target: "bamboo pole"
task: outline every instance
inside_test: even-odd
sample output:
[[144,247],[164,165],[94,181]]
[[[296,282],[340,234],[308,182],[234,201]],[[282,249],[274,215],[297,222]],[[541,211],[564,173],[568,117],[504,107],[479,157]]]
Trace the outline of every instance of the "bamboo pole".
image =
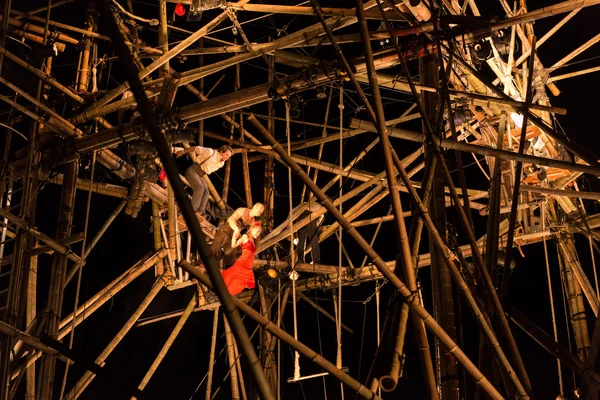
[[234,352],[235,360],[236,360],[235,364],[237,371],[240,388],[241,398],[243,400],[247,400],[246,390],[245,387],[244,380],[242,372],[241,364],[237,347],[237,346],[234,340],[233,345],[234,343]]
[[[159,292],[167,283],[167,279],[163,275],[157,279],[147,295],[128,320],[102,352],[95,360],[95,363],[104,367],[107,358],[122,340]],[[74,400],[78,398],[92,381],[96,375],[96,374],[88,370],[86,370],[83,375],[68,394],[66,397],[67,400]]]
[[[553,71],[559,68],[568,62],[572,59],[586,50],[595,44],[600,40],[600,34],[595,35],[595,36],[579,47],[548,68],[549,71]],[[534,47],[536,46],[531,46]]]
[[[164,358],[186,322],[195,306],[197,302],[197,293],[194,293],[183,314],[180,318],[176,325],[158,354],[154,361],[138,386],[139,391],[143,391],[154,374],[156,370]],[[133,395],[131,399],[133,400],[137,398]]]
[[[49,316],[43,333],[54,339],[58,337],[59,331],[59,316],[61,313],[63,305],[63,292],[64,288],[63,284],[67,271],[67,259],[64,254],[59,253],[54,256],[52,266],[52,275],[50,281],[46,312]],[[73,212],[75,204],[76,182],[78,171],[78,163],[69,163],[65,170],[65,181],[62,189],[61,200],[62,206],[58,216],[56,236],[57,240],[64,239],[71,235],[73,219]],[[42,357],[39,375],[40,381],[37,395],[42,399],[51,398],[53,393],[56,362],[56,358],[45,355]]]
[[[168,184],[168,241],[166,244],[168,247],[170,255],[170,263],[171,261],[170,269],[174,271],[176,261],[177,262],[179,253],[176,238],[177,234],[176,230],[177,210],[174,193],[170,181]],[[174,277],[177,278],[177,273]]]
[[[79,93],[86,92],[88,91],[90,68],[90,58],[90,53],[92,42],[90,36],[85,36],[83,40],[83,46],[79,68],[77,72],[76,88]],[[88,32],[93,32],[95,29],[95,17],[96,11],[94,2],[90,2],[87,4],[85,25]]]
[[[163,55],[168,52],[168,37],[167,14],[167,0],[160,0],[159,7],[159,32],[158,36],[159,46],[162,50]],[[170,69],[168,60],[161,66],[162,74],[168,74]]]
[[234,340],[232,332],[228,322],[226,318],[224,318],[224,322],[226,341],[228,363],[231,387],[231,392],[232,400],[240,400],[240,396],[238,380],[238,376],[236,366],[236,360],[234,348]]
[[414,304],[415,296],[399,278],[393,274],[393,273],[374,250],[370,247],[363,237],[355,230],[341,214],[333,204],[323,193],[310,179],[293,159],[287,155],[286,151],[281,146],[272,136],[263,134],[266,140],[279,155],[284,163],[291,167],[296,174],[300,176],[321,203],[365,252],[373,261],[379,271],[398,289],[404,300],[423,320],[426,326],[440,339],[474,379],[476,383],[480,386],[493,398],[503,398],[456,344],[443,330],[424,308],[418,304]]
[[205,400],[211,400],[211,393],[213,374],[214,362],[216,343],[218,322],[219,308],[215,307],[213,314],[213,320],[210,351],[209,360],[209,365],[207,375],[207,386],[206,391]]

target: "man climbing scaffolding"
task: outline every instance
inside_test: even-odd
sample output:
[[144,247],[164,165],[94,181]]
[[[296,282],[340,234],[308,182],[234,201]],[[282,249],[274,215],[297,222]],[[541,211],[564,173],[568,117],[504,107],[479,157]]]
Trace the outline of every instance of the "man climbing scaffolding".
[[256,222],[256,218],[260,217],[264,211],[264,205],[261,203],[255,203],[251,209],[242,207],[235,210],[231,216],[227,220],[218,230],[210,247],[212,253],[219,259],[226,255],[230,254],[233,250],[231,243],[232,236],[233,237],[239,236],[241,230],[245,227],[252,227]]
[[195,211],[203,215],[206,213],[206,207],[209,197],[209,190],[206,183],[203,178],[204,175],[208,175],[223,167],[225,162],[233,155],[233,149],[227,145],[223,145],[217,150],[199,146],[195,146],[184,149],[176,148],[175,156],[180,157],[187,153],[193,153],[197,155],[196,161],[185,171],[185,177],[189,183],[193,191],[192,200],[192,205]]

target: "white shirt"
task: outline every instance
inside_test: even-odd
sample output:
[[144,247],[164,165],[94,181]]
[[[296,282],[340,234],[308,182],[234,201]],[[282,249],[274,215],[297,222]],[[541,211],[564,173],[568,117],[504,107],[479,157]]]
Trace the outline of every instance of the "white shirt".
[[197,145],[194,149],[195,149],[197,163],[201,165],[201,169],[208,175],[224,166],[224,161],[222,161],[221,156],[217,150],[209,148],[205,148]]
[[[197,163],[200,164],[201,169],[208,175],[224,166],[224,162],[221,157],[221,156],[217,150],[200,146],[192,147],[196,156]],[[186,150],[183,148],[174,146],[173,149],[174,152]]]

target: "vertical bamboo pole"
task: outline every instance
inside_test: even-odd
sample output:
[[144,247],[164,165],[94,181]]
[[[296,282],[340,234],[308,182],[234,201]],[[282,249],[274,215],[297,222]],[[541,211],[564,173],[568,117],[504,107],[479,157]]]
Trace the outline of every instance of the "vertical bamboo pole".
[[234,340],[232,332],[226,317],[224,315],[224,324],[226,337],[228,362],[230,375],[231,391],[232,400],[240,400],[240,395],[239,391],[238,378],[236,366],[236,360],[234,348]]
[[[138,390],[144,390],[149,381],[164,358],[186,322],[198,301],[197,293],[194,293],[182,315],[154,361],[138,386]],[[131,400],[135,400],[136,396],[132,396]]]
[[[161,232],[162,219],[161,217],[158,204],[154,201],[152,201],[152,214],[153,228],[154,250],[156,251],[160,250],[164,246],[162,245]],[[155,276],[161,276],[164,272],[164,260],[161,260],[155,264]]]
[[[25,324],[28,326],[33,322],[36,317],[37,297],[37,279],[38,257],[33,255],[30,260],[27,293],[27,300]],[[36,377],[34,364],[31,367],[26,369],[26,373],[25,400],[31,400],[35,399],[35,377]],[[35,246],[35,240],[34,242],[34,248]]]
[[[273,216],[274,212],[274,192],[275,194],[274,179],[275,172],[274,169],[274,161],[272,156],[267,156],[265,160],[264,185],[264,192],[263,203],[265,206],[264,216],[267,226],[266,234],[270,233],[274,226],[274,220]],[[274,57],[269,55],[267,57],[270,63],[268,74],[268,81],[272,83],[275,78],[274,74]],[[267,104],[267,110],[268,116],[272,117],[276,114],[273,108],[273,102],[270,98]],[[274,120],[269,118],[267,125],[268,132],[272,135],[274,134]],[[273,39],[269,38],[269,42]]]
[[[201,120],[197,123],[199,124],[198,129],[198,135],[197,142],[199,146],[204,146],[204,120]],[[204,94],[204,78],[200,78],[198,82],[198,87],[199,93]],[[204,66],[204,55],[199,55],[199,61],[200,67]],[[204,46],[204,41],[201,37],[198,42],[199,47],[201,50]],[[226,197],[222,199],[226,202]]]
[[[402,262],[404,277],[411,292],[415,292],[417,288],[413,265],[403,213],[396,180],[391,151],[391,145],[385,121],[385,117],[381,99],[369,36],[368,29],[364,13],[364,7],[361,0],[356,0],[356,11],[360,26],[360,30],[371,89],[377,126],[386,163],[386,175],[396,221],[396,232],[400,249],[400,258]],[[416,333],[423,372],[429,397],[433,399],[439,399],[427,336],[423,322],[414,312],[412,318]],[[418,303],[418,297],[414,298]]]
[[[121,329],[98,357],[96,358],[95,363],[104,367],[106,358],[110,355],[124,337],[134,325],[162,288],[167,284],[165,275],[159,277],[150,290],[148,294],[132,315]],[[66,397],[66,400],[73,400],[77,399],[92,381],[96,375],[96,374],[88,370],[86,370],[83,375]]]
[[168,243],[165,244],[169,247],[170,261],[170,268],[174,269],[177,258],[177,242],[176,237],[177,233],[176,230],[177,208],[175,202],[175,198],[174,193],[172,189],[171,182],[168,182],[168,207],[167,211],[168,215]]
[[[168,36],[167,13],[167,0],[160,0],[159,7],[159,31],[158,38],[159,48],[161,48],[163,53],[164,54],[168,52]],[[169,61],[167,61],[160,67],[161,73],[158,75],[164,75],[166,76],[169,72]]]
[[205,400],[211,400],[211,392],[213,376],[214,361],[216,345],[217,331],[218,324],[219,308],[215,307],[213,315],[213,322],[212,331],[210,352],[209,359],[209,364],[207,376],[207,386],[206,391]]
[[[248,154],[247,152],[242,152],[242,159],[243,175],[245,192],[246,206],[251,208],[253,204],[252,199],[252,195],[250,177],[249,171]],[[243,132],[243,116],[240,111],[240,122],[241,132]],[[243,133],[241,133],[240,141],[243,143],[245,139]]]
[[240,389],[242,400],[247,400],[247,396],[242,371],[240,359],[236,343],[235,344],[235,341],[233,342],[234,346],[234,353],[236,361],[236,366],[240,387]]
[[[456,329],[454,315],[454,305],[450,271],[444,267],[443,253],[434,244],[435,239],[430,232],[431,266],[430,271],[432,280],[433,314],[443,329],[456,341]],[[438,373],[437,383],[441,390],[441,398],[446,399],[458,399],[458,387],[456,362],[440,342],[436,339],[435,344],[436,368]],[[433,175],[429,211],[434,225],[443,240],[447,242],[446,211],[443,176],[439,165],[437,162],[432,171]],[[435,57],[426,57],[421,60],[421,77],[423,84],[439,87],[438,76],[438,67],[441,67]],[[434,115],[436,111],[437,95],[426,92],[423,96],[423,102],[429,116]],[[441,134],[442,130],[435,132]]]
[[[52,338],[57,338],[59,331],[59,317],[62,312],[63,290],[67,264],[67,259],[66,255],[60,253],[54,256],[52,268],[53,273],[51,277],[49,294],[47,306],[48,319],[44,333]],[[63,183],[63,187],[61,199],[61,210],[58,218],[56,239],[61,240],[66,238],[71,235],[75,197],[78,166],[76,162],[72,162],[66,166]],[[54,380],[56,361],[56,357],[44,354],[41,361],[40,377],[37,396],[41,399],[50,399],[53,395]]]
[[[83,41],[83,48],[80,60],[76,86],[78,93],[87,92],[88,88],[90,73],[90,52],[92,45],[92,39],[89,35],[85,35]],[[95,15],[96,11],[95,6],[95,2],[90,1],[87,3],[85,27],[87,32],[93,32],[95,27]]]

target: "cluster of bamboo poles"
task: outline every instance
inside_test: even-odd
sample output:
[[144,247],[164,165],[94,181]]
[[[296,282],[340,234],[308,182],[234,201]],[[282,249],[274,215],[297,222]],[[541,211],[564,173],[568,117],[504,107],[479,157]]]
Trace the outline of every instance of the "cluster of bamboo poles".
[[[8,1],[1,20],[4,30],[34,43],[47,44],[50,25],[64,31],[51,36],[60,52],[80,43],[75,34],[83,36],[74,92],[50,76],[51,57],[40,70],[8,51],[4,39],[0,44],[0,68],[5,57],[40,79],[35,98],[2,77],[0,82],[29,103],[34,112],[5,95],[0,99],[34,121],[26,158],[12,166],[19,171],[6,178],[2,188],[2,241],[10,233],[16,238],[13,253],[1,259],[0,265],[11,265],[8,298],[0,331],[7,336],[0,348],[1,400],[11,398],[25,375],[27,396],[52,397],[57,358],[68,364],[77,361],[35,338],[42,334],[59,341],[142,273],[154,267],[157,279],[143,302],[70,391],[61,390],[69,400],[78,398],[95,377],[97,371],[165,285],[189,281],[189,274],[217,292],[226,315],[224,319],[232,397],[247,399],[240,355],[252,362],[252,374],[266,400],[281,396],[274,349],[280,339],[363,397],[376,399],[379,375],[366,387],[279,328],[289,292],[280,293],[274,325],[270,309],[278,302],[259,289],[261,314],[227,294],[213,259],[209,259],[200,227],[183,198],[181,182],[155,133],[160,129],[147,106],[148,98],[158,96],[158,113],[167,116],[181,85],[200,100],[178,110],[177,117],[187,124],[199,122],[198,143],[209,137],[241,148],[245,204],[253,205],[249,168],[251,151],[265,157],[265,192],[266,216],[271,229],[257,251],[268,250],[326,212],[336,220],[318,237],[321,243],[341,226],[373,262],[368,266],[340,268],[326,265],[295,263],[295,271],[322,274],[326,279],[310,278],[296,282],[300,291],[385,278],[396,287],[403,315],[397,328],[396,356],[386,378],[397,383],[408,315],[412,317],[429,397],[440,398],[440,375],[435,373],[426,328],[436,337],[434,348],[444,348],[443,373],[455,375],[457,362],[491,398],[502,398],[498,380],[485,378],[489,365],[476,366],[458,346],[454,323],[446,320],[447,315],[430,315],[421,304],[415,277],[418,268],[428,265],[444,271],[437,279],[447,288],[455,284],[480,326],[483,340],[491,347],[505,380],[504,393],[528,399],[534,393],[507,320],[505,307],[490,276],[498,262],[497,247],[507,247],[502,288],[506,291],[512,244],[524,245],[557,238],[561,277],[569,303],[568,311],[577,349],[575,357],[517,313],[513,320],[554,356],[583,377],[587,392],[598,377],[594,365],[600,343],[600,330],[595,328],[590,341],[586,319],[584,298],[597,316],[599,306],[598,296],[579,261],[572,233],[577,232],[592,236],[600,223],[581,212],[574,198],[599,199],[598,194],[564,189],[583,173],[600,175],[600,167],[587,151],[557,136],[548,126],[548,113],[564,114],[566,110],[550,106],[546,100],[531,103],[536,79],[544,70],[535,52],[561,25],[536,43],[529,21],[571,11],[562,24],[584,7],[599,3],[591,0],[566,2],[540,10],[519,13],[493,25],[492,29],[511,28],[511,50],[517,35],[522,43],[523,56],[506,64],[496,54],[487,63],[506,88],[503,94],[462,59],[441,43],[435,23],[426,22],[395,32],[388,21],[401,20],[411,13],[419,20],[429,18],[416,12],[413,2],[390,8],[387,1],[357,2],[355,9],[322,9],[312,1],[312,7],[293,7],[228,3],[228,8],[177,45],[169,47],[166,0],[160,0],[158,48],[152,48],[131,38],[126,27],[108,19],[103,22],[114,25],[110,35],[98,35],[94,9],[87,9],[85,30],[50,20],[51,1],[46,9],[46,19],[12,10]],[[324,144],[340,137],[328,134],[328,113],[322,125],[322,138],[291,143],[292,152],[319,145],[318,159],[288,153],[274,138],[275,124],[271,100],[272,88],[281,96],[343,79],[349,79],[364,105],[370,121],[353,120],[341,135],[344,140],[369,131],[380,135],[342,169],[321,159]],[[85,260],[122,209],[134,217],[148,198],[152,205],[154,250],[66,317],[60,318],[64,288],[85,264]],[[120,143],[138,138],[139,121],[115,128],[103,117],[137,105],[168,175],[167,189],[142,179],[139,171],[109,150]],[[324,207],[287,228],[289,221],[273,226],[273,161],[278,161],[300,177],[312,203],[319,201]],[[233,11],[315,14],[320,22],[267,43],[251,43]],[[35,186],[47,176],[33,167],[39,159],[65,165],[64,174],[53,176],[50,181],[62,185],[63,209],[58,217],[55,239],[35,229]],[[80,94],[91,89],[94,51],[99,40],[112,41],[130,75],[129,80],[89,105]],[[72,231],[76,189],[121,198],[122,202],[90,241]],[[418,32],[428,35],[433,43],[425,49],[429,63],[442,68],[441,91],[433,81],[414,82],[406,66],[408,54],[400,49],[394,38]],[[461,167],[460,152],[485,156],[489,166],[491,191],[469,190],[460,167],[460,191],[455,187],[441,149],[454,149]],[[132,396],[142,393],[192,312],[212,307],[214,316],[206,398],[211,398],[212,372],[219,309],[207,304],[200,289],[179,314],[180,319]],[[423,134],[393,126],[410,120],[408,111],[395,120],[385,120],[379,86],[413,94],[424,128]],[[394,220],[400,255],[397,261],[384,262],[372,246],[356,228]],[[78,178],[79,156],[91,152],[120,179],[132,181],[131,188]],[[36,315],[35,271],[38,254],[54,252],[49,298],[44,312]],[[316,45],[332,45],[339,59],[336,69],[315,67],[315,59],[287,54],[283,49]],[[486,117],[455,127],[451,99],[500,113],[498,130]],[[208,34],[229,18],[245,44],[227,43],[225,47],[188,50],[201,39],[214,40]],[[270,78],[268,83],[240,90],[240,63],[260,57],[267,63]],[[168,62],[177,56],[217,53],[234,53],[229,59],[178,74]],[[237,69],[232,93],[211,99],[204,91],[204,78],[230,67]],[[525,164],[566,171],[564,178],[553,180],[551,187],[520,185]],[[78,106],[87,107],[68,121],[40,100],[45,86],[57,91]],[[453,248],[438,221],[449,206],[454,206],[469,244]],[[260,338],[264,353],[257,359],[235,309],[245,312],[262,327]],[[387,169],[379,174],[354,168],[379,143]],[[72,145],[38,153],[34,138],[49,132],[69,140]],[[535,126],[544,145],[542,156],[524,153],[528,118]],[[24,208],[15,216],[4,196],[18,179],[22,183]],[[309,73],[276,80],[274,62],[302,64]],[[487,235],[478,241],[473,232],[471,209],[490,215]],[[223,117],[231,128],[229,137],[205,131],[202,120],[215,116]],[[395,152],[390,138],[423,143],[423,147],[401,160]],[[392,204],[391,215],[360,220],[356,219],[389,195]],[[361,183],[332,202],[325,192],[344,177]],[[224,189],[220,195],[206,176],[213,202],[223,209],[229,193],[230,163],[226,164]],[[364,59],[353,63],[345,58],[339,44],[363,42]],[[435,117],[422,99],[437,94],[447,111],[448,128],[444,128],[444,110]],[[267,128],[253,114],[236,111],[268,101]],[[512,135],[507,114],[515,110],[525,115],[521,135]],[[199,249],[210,279],[189,263],[192,241]],[[407,82],[390,79],[376,70],[401,64]],[[374,55],[369,40],[392,37],[393,49]],[[429,233],[433,251],[428,255],[417,254],[423,225]],[[554,71],[598,41],[598,35],[548,69]],[[459,393],[457,381],[441,384],[441,398],[454,398]],[[579,157],[578,163],[558,159],[557,145],[563,145]],[[529,54],[529,63],[523,69],[527,79],[513,81],[510,67],[522,65]],[[360,34],[335,36],[333,31],[359,22]],[[86,137],[79,126],[93,120],[103,130]],[[367,19],[383,20],[386,31],[369,33]],[[590,69],[549,79],[548,89],[558,90],[552,82],[598,70]],[[562,214],[569,214],[572,225],[554,231],[544,227],[558,225]],[[319,170],[335,176],[321,188],[316,183]],[[257,261],[254,265],[288,269],[289,263]],[[86,245],[80,256],[71,251],[70,245],[83,239]],[[409,194],[415,206],[404,211],[400,193]],[[180,233],[177,204],[185,218],[188,234]],[[474,144],[459,140],[458,133],[478,136]],[[140,61],[139,52],[152,54],[152,62],[146,66]],[[429,197],[435,191],[440,206],[430,210]],[[457,69],[469,75],[466,85],[455,78]],[[9,362],[10,351],[22,357],[16,367]],[[370,84],[372,101],[363,93],[360,83]],[[359,199],[342,214],[336,206]],[[290,216],[296,219],[308,205],[304,202]],[[425,180],[416,183],[411,178],[424,169]],[[246,123],[263,138],[262,142],[244,127]],[[472,279],[481,281],[482,289],[473,290]],[[34,365],[41,356],[37,385]],[[515,234],[515,222],[519,221],[524,233]],[[135,95],[114,101],[128,90]],[[500,215],[511,217],[504,229]],[[404,223],[407,216],[414,216],[410,228]],[[425,160],[406,171],[423,154]],[[550,197],[546,201],[534,197],[534,193]],[[466,4],[478,15],[474,1]],[[456,40],[475,37],[475,31]],[[488,204],[476,202],[488,197]]]

